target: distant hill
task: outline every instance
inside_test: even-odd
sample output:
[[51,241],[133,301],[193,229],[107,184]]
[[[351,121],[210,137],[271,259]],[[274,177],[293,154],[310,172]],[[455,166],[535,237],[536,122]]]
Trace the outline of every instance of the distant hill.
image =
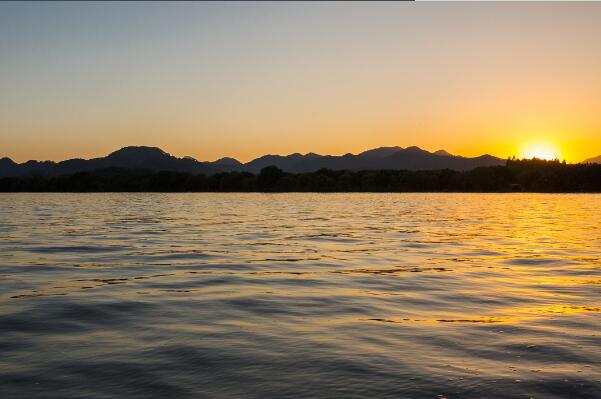
[[445,150],[443,149],[439,150],[434,152],[435,155],[448,156],[454,156]]
[[583,163],[594,163],[601,164],[601,155],[599,155],[599,156],[587,159],[588,160],[583,161]]
[[357,155],[360,157],[365,158],[374,157],[374,158],[378,157],[382,157],[391,155],[403,149],[402,147],[395,146],[393,147],[381,147],[365,151]]
[[213,162],[199,161],[191,157],[178,158],[156,147],[136,146],[128,146],[120,149],[104,157],[89,159],[72,159],[59,162],[33,160],[18,164],[7,158],[0,159],[0,177],[34,176],[36,175],[49,177],[108,168],[117,168],[156,171],[168,171],[210,175],[223,172],[242,171],[257,173],[264,167],[274,165],[286,172],[299,173],[316,171],[323,168],[335,170],[373,170],[378,169],[401,170],[426,170],[449,169],[460,171],[468,170],[482,166],[496,166],[505,164],[505,160],[489,155],[470,158],[453,155],[443,150],[432,153],[417,147],[382,147],[368,150],[358,154],[346,154],[341,156],[321,155],[313,153],[302,154],[296,153],[284,156],[280,155],[265,155],[244,164],[233,158],[225,157]]
[[39,175],[44,176],[56,176],[107,168],[113,168],[136,169],[152,171],[167,171],[211,174],[236,170],[236,166],[229,164],[225,165],[219,162],[200,162],[191,157],[177,158],[156,147],[136,146],[122,148],[104,157],[89,159],[71,159],[59,162],[46,161],[42,162],[34,161],[28,161],[19,165],[7,158],[0,159],[0,177],[25,176]]

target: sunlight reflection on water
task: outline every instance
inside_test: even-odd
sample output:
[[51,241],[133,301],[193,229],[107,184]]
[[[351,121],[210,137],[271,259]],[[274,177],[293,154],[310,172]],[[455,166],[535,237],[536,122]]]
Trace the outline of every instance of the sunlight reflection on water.
[[389,397],[432,398],[601,397],[601,195],[477,194],[1,194],[0,201],[0,384],[4,397],[289,397]]

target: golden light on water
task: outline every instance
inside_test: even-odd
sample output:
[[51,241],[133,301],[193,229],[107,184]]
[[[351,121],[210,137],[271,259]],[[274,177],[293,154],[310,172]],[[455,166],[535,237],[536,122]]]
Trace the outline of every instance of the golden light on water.
[[561,159],[561,154],[557,147],[553,144],[548,142],[534,142],[532,143],[528,143],[523,146],[520,153],[520,158],[530,159],[535,158],[546,160]]

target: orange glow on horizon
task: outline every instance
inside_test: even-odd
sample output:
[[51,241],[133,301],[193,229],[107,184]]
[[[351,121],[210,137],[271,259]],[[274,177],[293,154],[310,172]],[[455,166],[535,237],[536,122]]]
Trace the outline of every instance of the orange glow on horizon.
[[522,146],[520,153],[520,158],[530,159],[534,158],[546,160],[563,159],[561,152],[558,150],[557,146],[552,143],[548,142],[532,142],[526,144]]

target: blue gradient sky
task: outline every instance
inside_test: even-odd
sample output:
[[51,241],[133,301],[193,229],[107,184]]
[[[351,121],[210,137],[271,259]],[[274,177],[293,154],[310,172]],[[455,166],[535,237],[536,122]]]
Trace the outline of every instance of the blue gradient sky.
[[156,145],[176,155],[212,160],[226,155],[245,160],[267,153],[313,152],[339,154],[385,145],[417,145],[430,150],[444,149],[464,155],[519,155],[527,145],[550,145],[571,162],[601,154],[601,3],[273,3],[39,3],[0,3],[0,155],[19,160],[101,156],[124,145]]

